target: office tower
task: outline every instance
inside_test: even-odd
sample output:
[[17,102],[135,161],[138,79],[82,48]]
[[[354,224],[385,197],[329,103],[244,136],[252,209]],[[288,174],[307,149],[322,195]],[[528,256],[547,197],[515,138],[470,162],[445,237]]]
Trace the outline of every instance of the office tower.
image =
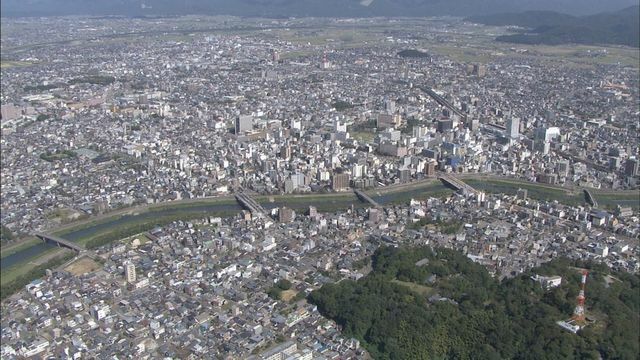
[[512,117],[507,120],[506,128],[507,134],[507,136],[511,138],[511,139],[515,139],[519,137],[519,135],[520,119]]
[[426,170],[426,175],[430,177],[435,176],[436,174],[436,163],[432,161],[428,162],[425,168]]
[[625,174],[628,176],[634,176],[638,175],[639,162],[638,159],[627,159],[625,163]]
[[278,212],[278,217],[280,222],[283,223],[288,223],[293,221],[294,217],[294,212],[292,209],[285,207],[281,207]]
[[395,101],[388,99],[386,99],[385,102],[385,109],[388,115],[389,114],[394,114],[396,111],[396,106]]
[[437,131],[441,133],[448,132],[446,131],[451,131],[453,128],[453,121],[449,119],[440,119],[442,120],[438,120],[437,127]]
[[475,63],[477,64],[468,64],[466,67],[466,71],[468,75],[474,75],[478,77],[482,77],[486,76],[486,71],[487,73],[486,67],[485,65],[479,64]]
[[568,176],[569,171],[570,167],[570,162],[567,160],[561,160],[557,162],[556,169],[557,173],[561,176],[564,177]]
[[397,172],[397,176],[401,184],[402,183],[407,183],[409,182],[411,178],[411,174],[409,169],[403,168],[405,169],[399,169]]
[[610,157],[609,160],[609,169],[612,171],[617,171],[620,167],[620,158],[616,157]]
[[336,174],[332,176],[332,189],[336,191],[344,190],[348,188],[349,186],[349,175],[344,173],[342,174]]
[[236,117],[235,128],[235,134],[238,135],[245,132],[250,131],[253,127],[253,120],[252,116],[243,115]]
[[467,123],[469,128],[473,133],[479,129],[480,125],[480,120],[478,119],[472,119]]
[[292,154],[292,150],[290,145],[286,145],[282,147],[280,153],[280,157],[283,159],[288,160],[290,159]]

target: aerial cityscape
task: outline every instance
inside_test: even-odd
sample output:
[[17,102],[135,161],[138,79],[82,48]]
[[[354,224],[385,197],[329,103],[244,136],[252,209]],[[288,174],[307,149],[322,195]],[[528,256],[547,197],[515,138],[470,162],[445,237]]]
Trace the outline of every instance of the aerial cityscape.
[[606,9],[596,4],[572,15],[528,10],[569,10],[552,7],[454,11],[419,1],[412,16],[406,0],[346,1],[345,9],[316,10],[316,0],[305,0],[288,8],[277,1],[240,1],[219,14],[193,0],[187,13],[172,10],[160,1],[135,2],[135,14],[96,5],[94,12],[65,10],[66,0],[56,10],[46,1],[30,16],[28,5],[13,1],[3,4],[1,26],[1,77],[0,81],[1,359],[638,359],[640,345],[640,52],[637,2],[619,0]]

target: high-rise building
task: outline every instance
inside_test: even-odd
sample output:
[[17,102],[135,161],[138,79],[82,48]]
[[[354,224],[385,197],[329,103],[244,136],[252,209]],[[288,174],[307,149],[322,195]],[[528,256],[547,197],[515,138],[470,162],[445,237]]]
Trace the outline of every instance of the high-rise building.
[[397,176],[401,184],[402,183],[407,183],[409,182],[411,177],[410,176],[411,174],[409,169],[403,168],[405,169],[399,169],[397,172]]
[[466,68],[467,74],[470,75],[474,75],[479,77],[483,77],[486,76],[486,66],[481,64],[468,64]]
[[253,116],[241,115],[236,118],[235,125],[235,134],[238,135],[246,132],[252,130],[253,126]]
[[518,118],[512,117],[507,120],[506,129],[508,138],[509,136],[511,139],[515,139],[519,137],[519,135],[520,119]]
[[385,102],[385,109],[388,115],[389,114],[394,114],[396,111],[396,106],[395,101],[388,99],[386,99]]
[[424,137],[428,132],[428,127],[424,126],[413,126],[412,131],[413,138],[414,137],[418,137],[416,138]]
[[449,119],[440,119],[442,120],[438,120],[437,127],[437,131],[441,133],[448,132],[446,131],[451,131],[453,128],[453,120]]
[[556,166],[556,170],[559,176],[565,177],[568,176],[570,165],[569,161],[567,160],[561,160],[557,162]]
[[478,130],[480,126],[480,120],[476,118],[469,120],[467,123],[468,128],[473,132],[474,132]]
[[634,176],[638,175],[639,163],[638,159],[627,159],[625,163],[625,174],[628,176]]
[[293,221],[294,217],[294,212],[292,209],[285,207],[281,207],[278,211],[278,217],[280,222],[284,223],[288,223]]
[[612,171],[617,171],[620,167],[620,158],[616,157],[610,157],[609,160],[609,169]]
[[290,159],[292,154],[292,150],[290,145],[286,145],[282,147],[280,153],[280,157],[283,159],[288,160]]
[[436,175],[436,163],[433,161],[429,161],[431,162],[428,162],[425,168],[427,177],[428,176],[431,177]]
[[136,280],[136,270],[135,266],[132,262],[128,262],[126,263],[125,264],[125,276],[128,283],[134,283]]
[[332,177],[332,189],[335,191],[339,191],[344,190],[349,188],[349,175],[345,173],[341,173],[343,174],[334,174]]

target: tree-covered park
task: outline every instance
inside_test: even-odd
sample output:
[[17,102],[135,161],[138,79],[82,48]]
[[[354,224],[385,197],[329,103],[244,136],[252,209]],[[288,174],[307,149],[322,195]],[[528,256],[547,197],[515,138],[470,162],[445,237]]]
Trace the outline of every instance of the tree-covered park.
[[[358,338],[376,359],[616,359],[638,359],[640,292],[639,276],[626,273],[612,273],[604,266],[592,263],[578,263],[563,259],[558,259],[513,278],[501,282],[491,277],[484,267],[471,261],[461,253],[447,249],[381,247],[372,258],[373,272],[358,281],[345,280],[335,284],[328,284],[310,294],[309,301],[317,305],[322,314],[336,321],[342,328],[345,335]],[[588,268],[586,311],[593,323],[575,334],[562,329],[555,322],[571,317],[580,285],[580,268]],[[542,289],[540,283],[530,279],[533,274],[562,276],[562,286],[549,290]]]

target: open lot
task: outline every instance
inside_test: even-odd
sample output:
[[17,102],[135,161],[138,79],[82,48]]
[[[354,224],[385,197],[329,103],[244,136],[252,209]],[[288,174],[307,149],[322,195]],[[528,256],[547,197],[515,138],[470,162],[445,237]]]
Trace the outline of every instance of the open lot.
[[90,258],[86,257],[82,257],[65,268],[65,270],[76,276],[80,276],[97,270],[101,268],[101,265],[96,262]]

